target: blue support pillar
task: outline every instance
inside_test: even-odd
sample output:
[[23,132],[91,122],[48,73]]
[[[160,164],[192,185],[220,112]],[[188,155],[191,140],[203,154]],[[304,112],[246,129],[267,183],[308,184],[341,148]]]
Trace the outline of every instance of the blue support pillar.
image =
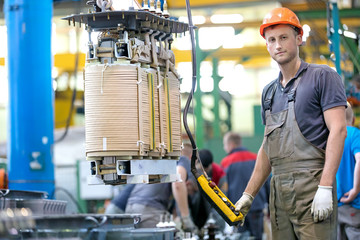
[[[331,42],[331,51],[334,52],[335,56],[335,65],[337,73],[341,76],[342,75],[341,66],[341,57],[340,46],[341,42],[340,41],[340,37],[339,32],[340,28],[339,9],[338,11],[337,1],[333,0],[328,2],[329,7],[328,8],[328,16],[329,20],[328,27],[328,36]],[[332,27],[333,33],[331,30]]]
[[45,191],[52,195],[54,189],[54,176],[53,151],[54,133],[53,100],[54,96],[52,88],[51,67],[52,67],[51,48],[52,0],[35,1],[31,0],[5,0],[4,10],[7,29],[8,49],[8,56],[7,61],[9,85],[9,97],[8,114],[9,112],[7,147],[9,179],[9,190]]

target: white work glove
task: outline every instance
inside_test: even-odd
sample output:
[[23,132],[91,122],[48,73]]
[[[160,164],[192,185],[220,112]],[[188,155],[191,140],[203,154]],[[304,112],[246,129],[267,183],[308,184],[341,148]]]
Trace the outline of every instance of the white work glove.
[[182,230],[185,232],[191,232],[195,230],[196,228],[196,227],[191,218],[190,215],[188,216],[182,217],[181,220],[182,226]]
[[333,210],[332,186],[321,186],[319,185],[312,204],[311,210],[311,214],[313,214],[313,215],[314,222],[317,222],[322,221],[328,218],[332,212]]
[[242,213],[243,217],[243,218],[240,222],[241,227],[242,226],[244,225],[245,217],[249,211],[251,206],[254,199],[255,198],[251,195],[245,192],[243,192],[243,194],[241,198],[236,202],[235,207],[235,211],[238,211]]

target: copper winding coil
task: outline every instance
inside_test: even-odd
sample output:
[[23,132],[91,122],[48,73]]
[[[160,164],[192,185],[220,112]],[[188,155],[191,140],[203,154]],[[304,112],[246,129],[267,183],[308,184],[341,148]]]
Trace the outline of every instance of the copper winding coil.
[[[153,156],[157,157],[172,156],[180,156],[181,138],[181,121],[179,81],[172,73],[168,74],[168,89],[164,88],[164,73],[151,68],[142,68],[134,64],[97,64],[88,64],[85,68],[84,74],[85,82],[85,108],[86,156]],[[158,85],[160,80],[162,84]],[[150,118],[153,113],[153,119]]]
[[[103,64],[96,64],[94,65],[89,65],[85,67],[85,109],[86,143],[86,152],[98,152],[101,157],[101,152],[108,151],[112,151],[137,152],[140,147],[136,145],[139,140],[144,141],[143,146],[146,152],[149,146],[147,131],[144,131],[144,139],[139,139],[138,122],[139,124],[138,108],[137,87],[138,78],[137,74],[138,68],[134,65],[128,65],[112,64],[107,67]],[[140,118],[147,119],[146,110]],[[145,71],[140,69],[141,73],[145,75]]]

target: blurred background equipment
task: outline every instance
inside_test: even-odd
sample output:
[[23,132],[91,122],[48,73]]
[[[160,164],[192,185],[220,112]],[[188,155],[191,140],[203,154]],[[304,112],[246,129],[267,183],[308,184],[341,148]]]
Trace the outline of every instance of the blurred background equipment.
[[[86,223],[81,233],[95,231],[99,224],[108,230],[119,226],[102,225],[104,208],[117,192],[121,192],[121,186],[112,185],[131,181],[160,182],[165,179],[158,174],[131,174],[124,172],[129,163],[135,160],[176,162],[181,144],[173,140],[178,137],[172,134],[173,152],[169,151],[167,117],[160,123],[160,97],[166,96],[165,90],[158,96],[156,81],[163,81],[166,68],[166,55],[160,56],[161,48],[163,53],[172,50],[175,61],[170,58],[168,75],[170,86],[181,89],[170,97],[182,99],[175,111],[170,108],[171,117],[178,120],[183,109],[191,87],[191,60],[189,35],[186,31],[187,21],[184,0],[167,0],[155,5],[155,1],[138,2],[117,0],[106,1],[66,0],[41,1],[25,0],[0,0],[0,111],[0,180],[1,188],[13,191],[46,192],[47,198],[38,198],[39,204],[54,199],[67,202],[64,215],[58,216],[35,216],[45,224],[51,218],[62,218],[69,222],[68,215]],[[354,105],[355,127],[360,125],[360,89],[357,78],[360,68],[359,35],[360,1],[333,1],[314,0],[310,1],[287,0],[273,1],[251,0],[191,0],[195,31],[198,82],[188,116],[189,127],[194,133],[199,150],[205,148],[212,150],[216,164],[226,155],[222,147],[222,136],[229,131],[239,132],[243,138],[243,145],[250,151],[257,151],[263,138],[263,128],[260,115],[261,90],[268,83],[277,77],[278,70],[269,56],[259,30],[262,18],[270,8],[285,7],[292,9],[298,15],[304,30],[304,43],[300,50],[301,58],[308,62],[327,64],[337,70],[341,75],[347,88],[348,100]],[[110,134],[117,131],[124,132],[135,139],[117,137],[115,147],[102,137],[94,126],[85,130],[85,85],[99,75],[103,85],[103,96],[110,92],[106,89],[114,76],[122,76],[124,66],[130,69],[125,76],[131,82],[126,89],[109,89],[123,97],[131,95],[126,104],[128,118],[113,125]],[[137,87],[143,87],[144,96],[149,100],[149,87],[148,73],[154,77],[154,145],[149,141],[135,145],[139,139],[139,122],[143,123],[143,135],[151,136],[150,119],[146,124],[145,117],[140,119],[135,112],[143,111],[144,116],[151,113],[149,101],[143,98],[143,105],[140,109]],[[121,13],[118,17],[121,24],[109,32],[105,24],[112,24],[115,11],[124,12],[125,19],[130,19],[132,15],[125,12],[143,12],[132,21],[123,22]],[[168,22],[180,22],[185,28],[174,32],[172,41],[161,34],[167,31],[164,27]],[[98,115],[114,102],[108,97],[106,107],[89,111],[98,114],[89,116],[93,122],[104,116],[110,121],[116,116]],[[13,216],[24,217],[24,213],[15,210],[1,213],[0,220],[10,224]],[[57,227],[57,237],[71,238],[63,234],[64,225],[36,226],[44,232]],[[216,229],[215,238],[227,237],[235,240],[239,233]],[[130,24],[142,21],[142,16],[152,16],[150,26],[142,25],[129,29]],[[179,132],[184,142],[189,142],[182,127]],[[87,184],[87,177],[95,183],[107,183],[107,186]],[[84,28],[89,25],[103,22],[105,26]],[[164,116],[168,108],[165,101],[161,109]],[[85,139],[85,131],[90,131],[92,139]],[[151,61],[157,56],[159,70]],[[130,217],[132,232],[135,228],[134,219]],[[137,67],[143,75],[139,84]],[[105,65],[111,64],[119,65],[117,70]],[[119,175],[115,163],[124,170]],[[34,222],[29,221],[29,228],[34,229]],[[61,20],[65,16],[69,16],[70,21]],[[162,219],[167,227],[170,221]],[[97,101],[93,98],[91,105]],[[104,155],[111,151],[112,155]],[[169,169],[173,167],[160,166]]]

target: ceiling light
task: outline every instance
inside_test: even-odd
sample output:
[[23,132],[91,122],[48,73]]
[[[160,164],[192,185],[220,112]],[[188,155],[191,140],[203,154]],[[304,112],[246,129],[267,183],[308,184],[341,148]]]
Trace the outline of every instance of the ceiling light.
[[304,24],[303,27],[303,31],[306,32],[310,32],[311,30],[310,26],[306,24]]
[[344,36],[349,38],[356,39],[357,39],[357,35],[355,33],[348,31],[344,31]]
[[302,26],[303,30],[303,36],[302,38],[303,42],[306,42],[307,38],[307,36],[308,38],[310,34],[309,34],[311,30],[310,26],[306,24],[305,24]]
[[234,48],[243,48],[245,44],[245,39],[243,35],[244,34],[240,34],[233,36],[229,37],[228,36],[224,42],[223,47],[223,48],[227,49]]
[[[192,16],[192,21],[194,25],[197,25],[204,24],[206,20],[204,16]],[[180,17],[179,16],[179,21],[181,22],[188,23],[188,17],[182,17],[184,16]]]
[[216,24],[227,23],[239,23],[243,22],[243,16],[239,14],[231,14],[223,15],[217,14],[219,15],[212,15],[210,18],[211,22]]

